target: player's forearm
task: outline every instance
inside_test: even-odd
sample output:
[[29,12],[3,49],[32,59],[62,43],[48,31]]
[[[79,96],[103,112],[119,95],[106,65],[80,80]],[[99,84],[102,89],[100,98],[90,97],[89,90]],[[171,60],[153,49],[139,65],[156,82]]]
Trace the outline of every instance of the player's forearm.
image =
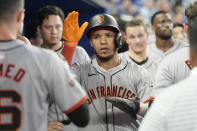
[[65,18],[64,23],[62,38],[65,40],[64,44],[64,48],[62,52],[63,55],[67,61],[70,66],[71,66],[72,62],[72,58],[76,47],[84,32],[84,31],[86,28],[88,24],[88,22],[84,22],[80,28],[78,22],[78,17],[79,13],[75,11],[74,11],[70,13],[69,13],[67,17]]
[[76,46],[77,46],[78,42],[66,42],[65,40],[64,45],[64,49],[62,51],[62,55],[64,56],[67,61],[69,65],[70,67],[72,63],[72,60]]

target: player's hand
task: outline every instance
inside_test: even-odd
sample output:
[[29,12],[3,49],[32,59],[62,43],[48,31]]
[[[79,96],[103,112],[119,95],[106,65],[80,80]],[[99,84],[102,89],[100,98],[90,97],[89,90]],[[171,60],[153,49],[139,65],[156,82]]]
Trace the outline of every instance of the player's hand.
[[62,122],[58,122],[50,121],[52,122],[48,122],[48,131],[64,131],[64,124],[60,123]]
[[66,41],[69,42],[78,42],[81,38],[83,34],[83,33],[86,28],[88,24],[88,22],[84,22],[80,28],[79,29],[78,18],[79,13],[75,11],[74,11],[70,13],[69,13],[67,17],[65,18],[64,23],[62,38]]
[[109,102],[113,104],[112,105],[129,114],[135,119],[137,119],[137,116],[136,115],[140,108],[140,103],[134,99],[127,99],[115,97],[108,97],[104,98]]

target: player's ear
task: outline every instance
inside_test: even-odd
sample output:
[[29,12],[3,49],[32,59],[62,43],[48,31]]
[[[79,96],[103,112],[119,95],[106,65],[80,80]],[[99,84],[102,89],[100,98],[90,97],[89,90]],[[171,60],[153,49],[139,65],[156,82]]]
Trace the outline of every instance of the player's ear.
[[23,9],[22,9],[18,11],[17,14],[17,20],[16,18],[17,22],[18,23],[23,22],[24,21],[25,13],[24,15],[25,10]]
[[38,33],[42,33],[41,32],[40,29],[41,31],[41,26],[39,25],[38,24],[37,28],[36,28]]

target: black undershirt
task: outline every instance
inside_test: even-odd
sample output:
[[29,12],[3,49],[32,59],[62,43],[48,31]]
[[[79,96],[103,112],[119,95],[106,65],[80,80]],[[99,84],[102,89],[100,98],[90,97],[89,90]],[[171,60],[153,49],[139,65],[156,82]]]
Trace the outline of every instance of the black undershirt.
[[135,61],[132,57],[129,56],[130,59],[138,65],[142,65],[148,61],[148,57],[144,60],[140,62]]

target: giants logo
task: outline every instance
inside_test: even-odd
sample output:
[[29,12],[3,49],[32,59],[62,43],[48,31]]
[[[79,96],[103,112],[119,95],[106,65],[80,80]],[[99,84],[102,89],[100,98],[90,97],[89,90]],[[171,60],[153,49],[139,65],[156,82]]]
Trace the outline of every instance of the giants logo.
[[104,15],[99,15],[98,18],[98,23],[102,23],[104,20]]

